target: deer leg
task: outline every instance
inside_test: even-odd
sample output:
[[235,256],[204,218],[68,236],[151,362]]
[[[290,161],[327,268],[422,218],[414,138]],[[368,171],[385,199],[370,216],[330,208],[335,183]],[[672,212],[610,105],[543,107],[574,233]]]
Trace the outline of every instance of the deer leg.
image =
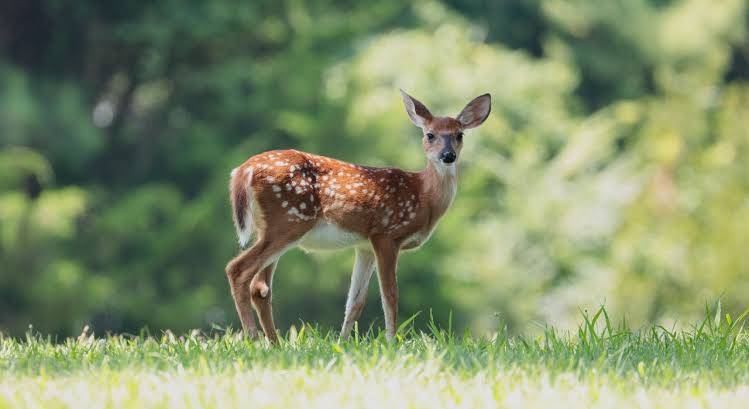
[[260,239],[250,248],[246,250],[229,262],[226,268],[226,272],[231,289],[237,311],[242,324],[243,332],[247,335],[253,338],[258,336],[256,323],[252,313],[252,298],[251,283],[261,269],[265,268],[272,259],[274,264],[278,254],[282,251],[285,246],[281,243]]
[[253,305],[258,315],[263,331],[268,339],[273,343],[277,343],[277,334],[272,313],[272,279],[277,263],[277,259],[266,267],[252,279],[250,286],[250,292]]
[[388,340],[392,340],[395,335],[396,330],[398,307],[398,289],[396,275],[396,270],[399,248],[397,244],[391,240],[385,238],[381,239],[371,239],[377,260],[378,270],[378,277],[386,328],[386,336]]
[[257,326],[252,310],[250,294],[246,284],[248,279],[253,277],[243,277],[237,267],[240,260],[246,257],[254,257],[257,252],[254,245],[253,247],[244,251],[230,262],[226,268],[226,272],[232,295],[238,315],[239,316],[244,334],[254,339],[258,337]]
[[356,258],[351,278],[351,282],[346,303],[344,320],[340,335],[340,339],[347,339],[354,324],[360,316],[364,306],[366,298],[368,286],[375,264],[375,256],[371,251],[358,249],[356,251]]

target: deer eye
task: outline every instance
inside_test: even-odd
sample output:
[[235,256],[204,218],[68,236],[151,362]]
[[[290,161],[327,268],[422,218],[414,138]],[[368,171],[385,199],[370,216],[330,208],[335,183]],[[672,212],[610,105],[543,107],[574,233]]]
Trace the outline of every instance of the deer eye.
[[463,138],[463,134],[462,132],[457,134],[456,139],[458,142],[462,142]]
[[431,133],[427,133],[426,135],[427,139],[429,142],[433,142],[435,139],[435,135]]

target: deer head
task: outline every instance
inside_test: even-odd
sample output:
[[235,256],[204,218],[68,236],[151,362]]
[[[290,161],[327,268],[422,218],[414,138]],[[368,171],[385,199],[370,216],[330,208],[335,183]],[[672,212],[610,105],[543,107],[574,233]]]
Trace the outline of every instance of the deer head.
[[445,117],[433,116],[425,105],[405,92],[401,90],[403,101],[411,122],[422,130],[423,136],[422,142],[425,153],[429,161],[438,166],[452,167],[459,157],[463,143],[463,131],[481,125],[487,118],[491,110],[491,99],[490,94],[484,94],[474,99],[455,117]]

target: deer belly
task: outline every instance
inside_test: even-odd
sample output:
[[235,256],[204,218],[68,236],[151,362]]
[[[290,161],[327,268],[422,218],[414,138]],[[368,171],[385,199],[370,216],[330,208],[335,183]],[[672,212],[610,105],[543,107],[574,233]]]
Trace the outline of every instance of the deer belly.
[[324,220],[322,220],[311,230],[304,235],[299,244],[300,247],[306,250],[333,250],[351,247],[368,245],[367,239],[363,236],[357,233],[346,230],[335,224]]

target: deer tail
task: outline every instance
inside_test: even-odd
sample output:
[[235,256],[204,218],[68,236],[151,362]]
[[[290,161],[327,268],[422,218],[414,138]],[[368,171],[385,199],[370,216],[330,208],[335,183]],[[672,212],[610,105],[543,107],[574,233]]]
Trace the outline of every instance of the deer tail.
[[249,242],[252,236],[254,226],[253,221],[253,207],[252,189],[251,185],[253,174],[253,167],[248,167],[244,168],[240,167],[235,169],[231,172],[230,187],[230,197],[231,199],[233,219],[239,242],[242,247],[246,246]]

